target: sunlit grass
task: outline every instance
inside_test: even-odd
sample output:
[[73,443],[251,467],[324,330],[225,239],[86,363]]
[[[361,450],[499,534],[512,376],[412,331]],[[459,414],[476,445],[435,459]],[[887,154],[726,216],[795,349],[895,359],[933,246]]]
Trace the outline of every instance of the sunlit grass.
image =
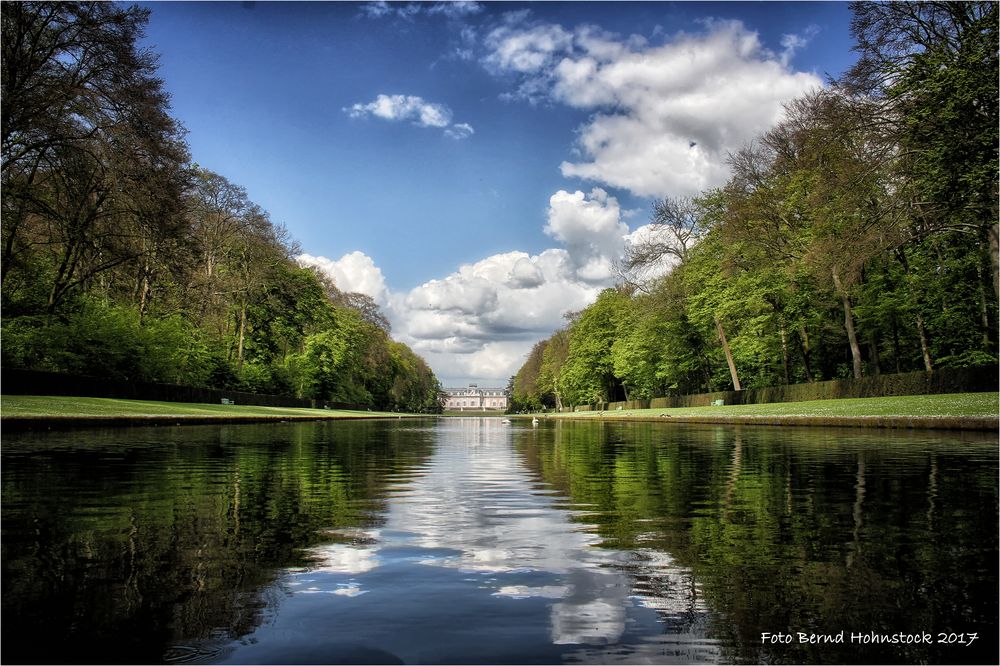
[[825,400],[747,405],[733,405],[681,408],[661,408],[637,410],[621,410],[577,412],[559,416],[587,417],[644,416],[750,416],[879,417],[883,416],[914,417],[987,417],[1000,415],[1000,395],[996,392],[970,393]]
[[400,416],[396,413],[362,411],[232,405],[193,403],[184,403],[81,397],[49,396],[0,396],[0,414],[4,417],[14,416],[29,417],[81,417],[176,416],[256,416],[326,418],[343,418],[363,416]]
[[[737,417],[741,416],[782,417],[989,417],[1000,415],[1000,395],[996,392],[847,399],[763,404],[633,410],[586,411],[552,416],[593,418],[683,416]],[[383,412],[190,403],[56,396],[0,396],[0,414],[4,417],[129,417],[180,416],[201,417],[222,416],[323,418],[380,417],[398,417],[397,413]],[[483,413],[466,413],[465,416],[481,416]],[[497,411],[489,415],[501,416]]]

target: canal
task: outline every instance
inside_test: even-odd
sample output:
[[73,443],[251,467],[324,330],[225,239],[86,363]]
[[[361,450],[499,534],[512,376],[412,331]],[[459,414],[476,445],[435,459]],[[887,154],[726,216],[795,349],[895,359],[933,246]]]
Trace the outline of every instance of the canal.
[[2,661],[48,663],[998,663],[998,450],[996,434],[670,425],[657,423],[513,422],[487,418],[440,419],[4,433],[2,455]]

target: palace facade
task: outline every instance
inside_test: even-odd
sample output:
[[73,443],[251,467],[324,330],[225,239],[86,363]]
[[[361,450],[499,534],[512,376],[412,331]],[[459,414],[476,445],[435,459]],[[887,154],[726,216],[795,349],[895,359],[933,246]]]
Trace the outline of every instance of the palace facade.
[[507,410],[508,399],[503,388],[480,388],[475,384],[471,384],[467,387],[461,388],[445,388],[446,399],[444,406],[444,410],[465,411],[469,410],[478,411],[488,410],[503,411]]

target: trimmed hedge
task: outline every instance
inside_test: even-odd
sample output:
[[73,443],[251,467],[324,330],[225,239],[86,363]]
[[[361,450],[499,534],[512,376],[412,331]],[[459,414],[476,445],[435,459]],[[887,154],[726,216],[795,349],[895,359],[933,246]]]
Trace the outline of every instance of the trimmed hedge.
[[367,409],[362,406],[289,397],[210,388],[200,388],[178,385],[123,381],[114,379],[21,369],[3,369],[0,375],[0,393],[11,395],[47,395],[95,397],[174,402],[220,404],[223,399],[231,400],[238,405],[342,409],[348,410]]
[[[655,398],[651,400],[637,400],[576,406],[576,411],[694,407],[709,406],[719,399],[727,405],[759,404],[834,399],[997,391],[999,383],[997,366],[968,368],[943,368],[929,373],[924,371],[896,374],[885,374],[859,378],[755,388],[738,391],[729,391]],[[574,408],[563,408],[564,412],[574,411]]]

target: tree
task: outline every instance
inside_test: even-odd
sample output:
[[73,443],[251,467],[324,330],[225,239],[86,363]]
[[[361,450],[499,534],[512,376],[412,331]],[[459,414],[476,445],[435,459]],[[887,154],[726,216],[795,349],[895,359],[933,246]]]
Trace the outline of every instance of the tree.
[[295,265],[296,245],[240,185],[189,162],[181,128],[169,115],[167,96],[156,73],[156,56],[137,46],[150,11],[111,3],[17,2],[2,11],[2,162],[0,173],[3,363],[24,367],[290,394],[302,393],[375,407],[400,403],[433,410],[440,388],[430,369],[405,346],[399,347],[388,338],[389,323],[371,297],[341,292],[329,279]]
[[542,340],[534,345],[525,362],[511,380],[509,396],[510,411],[536,411],[547,405],[553,406],[553,397],[551,391],[547,392],[540,387],[540,376],[544,360],[545,351],[549,344],[549,340]]
[[355,292],[339,292],[339,295],[334,299],[334,303],[342,305],[353,309],[359,313],[364,320],[382,330],[388,335],[391,331],[391,326],[389,321],[376,302],[372,297],[366,294]]
[[701,201],[689,198],[665,198],[654,201],[650,224],[642,229],[638,238],[631,241],[626,245],[624,258],[616,269],[623,282],[647,293],[653,283],[674,265],[686,261],[691,250],[706,230],[702,222],[704,211]]
[[71,292],[81,289],[92,280],[151,251],[148,241],[170,234],[176,221],[186,148],[180,138],[180,128],[167,113],[167,96],[155,74],[155,56],[136,47],[149,11],[103,3],[24,3],[15,3],[3,11],[2,92],[5,106],[2,123],[2,163],[3,205],[2,278],[8,303],[28,279],[46,282],[45,308],[53,313]]
[[614,373],[611,349],[617,333],[617,323],[624,308],[628,302],[628,296],[616,289],[605,289],[598,297],[596,302],[580,313],[580,318],[570,326],[568,353],[558,379],[567,399],[574,404],[611,401],[617,399],[622,389],[621,383]]
[[855,100],[833,91],[818,91],[793,101],[786,108],[786,119],[733,159],[734,176],[726,191],[731,201],[728,217],[730,233],[765,250],[765,257],[794,271],[803,269],[831,285],[843,309],[844,329],[851,354],[853,376],[861,377],[863,365],[850,291],[871,259],[904,242],[903,215],[888,174],[894,162],[895,146],[879,125],[867,120],[878,110],[865,100]]
[[551,394],[554,406],[558,411],[564,407],[563,398],[565,394],[561,381],[561,374],[569,353],[569,331],[565,329],[559,329],[549,338],[542,355],[542,362],[538,373],[537,386],[539,397]]
[[897,175],[911,207],[913,232],[919,236],[956,231],[970,233],[989,248],[995,297],[1000,298],[1000,277],[998,273],[998,129],[1000,125],[998,79],[998,5],[992,2],[858,3],[852,4],[852,30],[860,58],[839,83],[847,90],[879,101],[885,107],[882,116],[893,122],[890,127],[903,155]]

